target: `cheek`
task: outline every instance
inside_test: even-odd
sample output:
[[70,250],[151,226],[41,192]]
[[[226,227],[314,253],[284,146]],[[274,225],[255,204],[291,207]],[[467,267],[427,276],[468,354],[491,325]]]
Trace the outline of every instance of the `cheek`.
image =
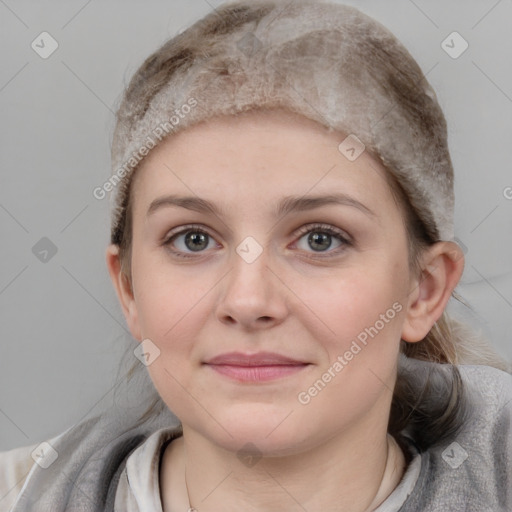
[[167,264],[160,248],[152,252],[148,251],[139,255],[134,255],[133,271],[135,299],[143,337],[155,340],[164,347],[173,340],[182,339],[176,335],[190,322],[190,318],[197,315],[198,306],[204,307],[204,302],[215,283],[212,276],[205,275],[204,278],[186,269]]
[[394,265],[378,268],[375,264],[364,271],[353,269],[335,282],[337,286],[317,284],[309,296],[311,307],[315,314],[309,316],[310,322],[307,328],[322,346],[326,355],[314,375],[304,388],[302,398],[315,403],[310,410],[320,412],[331,409],[333,417],[352,411],[354,415],[362,414],[382,396],[390,400],[396,374],[396,366],[400,344],[400,336],[404,313],[400,274],[394,271]]
[[325,339],[329,351],[343,349],[345,345],[360,335],[364,339],[364,333],[377,323],[378,331],[385,336],[390,335],[394,337],[400,332],[399,325],[403,308],[403,287],[401,283],[399,266],[384,266],[380,269],[375,263],[370,267],[346,269],[337,276],[330,276],[317,280],[302,280],[302,286],[296,286],[297,294],[309,311],[308,315],[304,314],[302,318],[308,323],[307,327],[310,332],[318,334],[318,338]]
[[[160,355],[147,369],[159,393],[169,406],[173,404],[179,412],[180,405],[187,396],[182,390],[190,385],[190,365],[194,360],[194,348],[201,331],[212,314],[212,290],[217,280],[211,275],[198,276],[197,272],[188,272],[182,269],[166,265],[154,258],[146,257],[137,262],[139,266],[134,269],[135,296],[142,336],[151,340],[160,349]],[[192,404],[187,403],[188,408]]]
[[[400,335],[404,312],[401,296],[401,289],[397,288],[389,272],[381,274],[379,281],[376,273],[354,272],[348,278],[338,281],[336,287],[324,288],[319,285],[309,297],[315,314],[310,316],[311,321],[307,328],[324,350],[326,354],[314,375],[301,390],[300,401],[312,415],[324,416],[326,424],[336,424],[337,419],[346,415],[356,418],[363,415],[383,399],[385,403],[391,399],[396,373],[396,366],[400,344]],[[329,332],[328,336],[322,336],[322,332]]]

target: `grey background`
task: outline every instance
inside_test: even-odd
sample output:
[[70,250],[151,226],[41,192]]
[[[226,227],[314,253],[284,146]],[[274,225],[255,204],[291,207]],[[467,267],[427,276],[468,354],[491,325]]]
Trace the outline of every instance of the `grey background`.
[[[112,402],[120,357],[132,342],[106,270],[104,254],[109,240],[109,199],[96,200],[91,192],[110,176],[109,146],[113,129],[113,113],[125,84],[142,61],[163,42],[222,3],[210,0],[136,1],[28,1],[0,0],[0,41],[2,56],[0,75],[1,138],[0,157],[0,319],[2,330],[0,362],[0,450],[36,443],[56,435]],[[386,25],[412,52],[433,86],[448,120],[451,153],[456,173],[456,236],[467,248],[465,273],[457,290],[477,311],[472,317],[455,303],[449,309],[482,330],[502,355],[512,360],[512,198],[511,158],[512,110],[512,49],[511,38],[512,2],[508,0],[437,1],[417,0],[364,0],[348,2]],[[459,32],[470,46],[457,60],[450,57],[440,45],[453,30]],[[60,46],[48,59],[42,59],[30,46],[42,31],[48,31]],[[44,236],[51,240],[58,251],[43,264],[31,250]]]

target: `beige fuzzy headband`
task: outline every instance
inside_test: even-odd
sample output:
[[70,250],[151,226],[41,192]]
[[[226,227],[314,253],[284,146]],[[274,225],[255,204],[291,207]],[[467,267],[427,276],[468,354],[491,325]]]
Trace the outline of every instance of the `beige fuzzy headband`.
[[453,236],[453,171],[447,145],[446,122],[435,95],[416,62],[391,32],[353,7],[312,0],[259,1],[247,0],[223,5],[165,44],[147,59],[131,80],[118,111],[112,147],[112,175],[109,181],[112,205],[112,243],[121,243],[131,175],[144,156],[166,136],[216,115],[233,114],[255,108],[283,107],[341,132],[349,138],[340,138],[340,151],[348,158],[354,158],[365,148],[378,157],[403,187],[411,203],[433,239],[451,240]]

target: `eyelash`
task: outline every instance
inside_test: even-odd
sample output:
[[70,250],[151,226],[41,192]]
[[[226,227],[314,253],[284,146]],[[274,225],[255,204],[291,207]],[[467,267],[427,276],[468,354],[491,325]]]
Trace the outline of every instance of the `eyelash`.
[[[313,252],[316,255],[312,258],[327,258],[336,256],[347,248],[353,245],[353,244],[349,238],[344,232],[326,224],[317,223],[313,224],[307,225],[299,229],[297,236],[299,241],[305,234],[313,232],[318,232],[329,235],[336,238],[342,243],[342,247],[333,250],[325,253],[326,255],[321,251]],[[198,225],[188,225],[177,231],[167,236],[162,245],[168,248],[173,255],[184,259],[198,257],[189,253],[184,253],[169,248],[172,243],[177,237],[191,232],[204,234],[213,240],[212,236]]]

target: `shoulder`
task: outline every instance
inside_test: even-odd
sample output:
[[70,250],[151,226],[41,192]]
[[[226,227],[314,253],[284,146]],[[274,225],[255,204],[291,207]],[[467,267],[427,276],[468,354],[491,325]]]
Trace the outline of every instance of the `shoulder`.
[[67,433],[69,429],[46,441],[24,446],[10,450],[0,452],[0,511],[10,510],[15,503],[19,495],[34,473],[37,469],[46,468],[49,461],[53,462],[57,454],[52,448],[53,444]]
[[459,369],[467,391],[468,407],[466,425],[461,434],[465,438],[473,437],[472,445],[489,447],[489,456],[508,451],[509,465],[508,469],[509,479],[512,471],[512,375],[503,371],[488,366],[462,365]]
[[131,409],[125,413],[118,408],[113,408],[103,414],[89,418],[71,427],[57,436],[42,443],[13,450],[0,454],[0,499],[3,494],[9,493],[9,502],[0,500],[0,511],[11,510],[63,510],[67,506],[66,510],[81,510],[82,491],[87,488],[87,494],[96,497],[101,507],[113,502],[120,476],[130,455],[147,440],[149,436],[164,424],[168,426],[174,419],[173,413],[163,411],[159,418],[152,418],[146,423],[140,424]]
[[401,511],[406,512],[418,510],[426,511],[449,510],[465,510],[469,512],[485,512],[501,510],[512,510],[512,494],[507,490],[512,488],[512,375],[492,367],[476,365],[461,365],[457,367],[464,385],[466,396],[463,426],[453,438],[433,446],[422,454],[422,469],[414,490]]
[[467,386],[473,393],[473,398],[477,398],[488,397],[493,403],[508,402],[512,397],[512,375],[504,371],[489,366],[479,365],[459,365],[458,368],[464,381]]
[[7,451],[0,452],[0,510],[9,510],[23,486],[31,469],[35,463],[31,453],[37,448],[38,444],[28,446],[24,446]]
[[[495,445],[504,437],[510,441],[512,437],[512,374],[488,366],[466,365],[460,365],[459,369],[465,388],[467,396],[467,409],[466,430],[471,431],[474,436]],[[512,449],[510,442],[506,442],[504,445]]]

